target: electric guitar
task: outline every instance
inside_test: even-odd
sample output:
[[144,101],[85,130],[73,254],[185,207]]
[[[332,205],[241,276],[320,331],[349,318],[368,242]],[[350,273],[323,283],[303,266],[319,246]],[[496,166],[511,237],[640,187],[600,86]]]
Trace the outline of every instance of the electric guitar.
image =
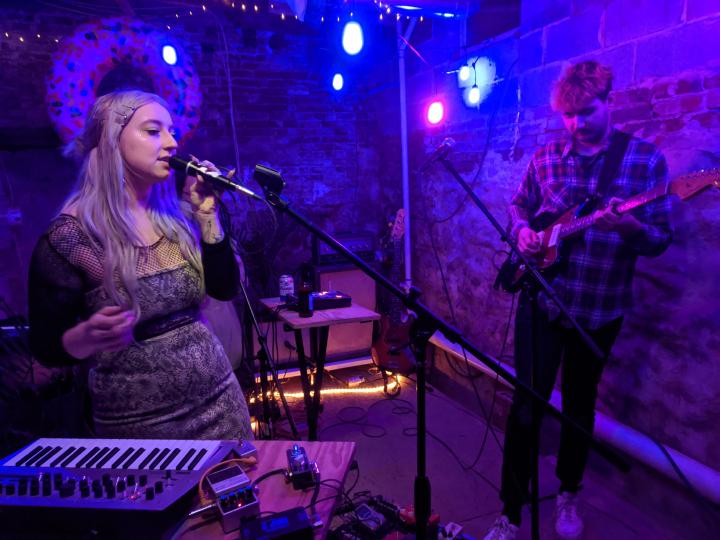
[[[588,228],[594,225],[596,221],[594,212],[587,212],[593,201],[588,200],[567,210],[560,215],[540,215],[531,224],[531,228],[538,233],[541,243],[540,251],[530,258],[546,279],[551,279],[562,269],[567,255],[562,248],[564,240],[578,235]],[[663,186],[657,186],[650,190],[632,197],[616,205],[615,210],[617,214],[624,214],[666,195],[676,195],[681,200],[685,200],[713,186],[720,189],[720,168],[685,175],[670,182],[666,191]],[[516,292],[522,288],[528,271],[524,263],[512,253],[503,264],[499,271],[495,284],[496,289],[500,287],[507,292]]]
[[[409,345],[410,340],[409,333],[413,320],[408,314],[402,302],[393,295],[388,295],[389,299],[387,312],[380,321],[380,331],[373,341],[371,351],[374,363],[382,370],[408,375],[414,371],[414,360]],[[402,240],[404,233],[404,209],[399,209],[396,214],[394,221],[391,225],[389,240],[393,251],[391,263],[390,278],[397,282],[400,278],[401,255]]]

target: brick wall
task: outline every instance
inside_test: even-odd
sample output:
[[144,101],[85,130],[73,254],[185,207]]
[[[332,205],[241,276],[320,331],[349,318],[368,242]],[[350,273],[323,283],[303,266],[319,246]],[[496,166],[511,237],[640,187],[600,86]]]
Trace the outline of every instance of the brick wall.
[[[523,174],[533,151],[540,145],[563,135],[562,123],[549,108],[550,89],[566,62],[592,58],[614,67],[616,88],[612,95],[612,117],[617,126],[660,145],[668,160],[672,176],[720,165],[720,66],[718,52],[720,29],[720,7],[716,2],[695,0],[637,1],[547,0],[540,2],[524,0],[520,28],[466,53],[489,56],[497,66],[498,81],[488,99],[473,111],[462,104],[453,74],[441,75],[460,67],[455,42],[445,42],[448,60],[414,75],[408,81],[411,169],[422,161],[426,153],[448,135],[457,141],[450,159],[500,221],[505,225],[507,205]],[[717,362],[720,327],[717,305],[720,288],[714,269],[718,267],[720,199],[717,192],[708,192],[674,207],[675,242],[661,258],[640,260],[635,285],[636,307],[629,315],[602,384],[600,407],[621,420],[714,467],[720,457],[719,435],[714,422],[720,412],[720,366]],[[512,298],[492,288],[497,266],[504,257],[498,235],[439,164],[422,176],[414,174],[411,200],[414,282],[423,290],[425,301],[459,326],[482,350],[494,355],[512,353],[512,337],[503,345]],[[422,121],[423,109],[434,92],[446,98],[448,122],[440,128],[428,128]],[[380,115],[389,114],[397,102],[395,89],[376,102]],[[443,31],[435,29],[434,40],[420,45],[420,53],[441,47]],[[441,284],[444,273],[448,294]]]

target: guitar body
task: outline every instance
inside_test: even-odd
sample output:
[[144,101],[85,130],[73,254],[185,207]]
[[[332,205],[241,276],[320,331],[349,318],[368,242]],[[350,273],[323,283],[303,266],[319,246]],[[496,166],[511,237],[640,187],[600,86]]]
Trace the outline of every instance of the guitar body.
[[380,369],[404,375],[408,375],[414,371],[414,358],[409,345],[410,337],[410,328],[413,322],[412,318],[400,323],[392,321],[390,315],[384,315],[380,322],[380,330],[372,345],[371,351],[374,362]]
[[[414,319],[410,317],[400,300],[393,296],[386,294],[383,313],[378,332],[374,332],[371,350],[374,363],[382,370],[407,375],[413,372],[415,364],[413,355],[409,345],[410,341],[410,328]],[[391,228],[387,244],[392,249],[392,254],[389,258],[391,265],[389,272],[390,278],[396,282],[400,280],[400,265],[402,257],[401,243],[404,233],[404,209],[399,209],[392,223],[388,223]]]
[[[579,217],[589,212],[590,200],[569,209],[558,217],[554,215],[542,215],[532,222],[530,227],[540,235],[541,245],[540,252],[529,258],[546,280],[551,281],[564,268],[563,263],[567,260],[569,242],[564,242],[559,233],[562,228],[571,223]],[[522,289],[528,276],[528,270],[523,262],[513,254],[506,259],[499,271],[495,284],[495,288],[501,287],[507,292],[515,293]]]

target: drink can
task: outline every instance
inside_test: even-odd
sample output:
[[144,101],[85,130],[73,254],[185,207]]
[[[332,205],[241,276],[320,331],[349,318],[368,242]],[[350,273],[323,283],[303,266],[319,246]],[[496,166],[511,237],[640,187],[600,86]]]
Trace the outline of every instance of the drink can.
[[294,295],[294,281],[292,276],[288,275],[281,275],[279,281],[279,295],[281,301],[287,301],[290,296]]

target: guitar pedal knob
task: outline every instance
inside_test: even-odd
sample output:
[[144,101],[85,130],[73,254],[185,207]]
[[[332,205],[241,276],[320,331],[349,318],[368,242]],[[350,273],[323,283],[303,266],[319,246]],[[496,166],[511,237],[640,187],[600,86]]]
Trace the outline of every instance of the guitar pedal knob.
[[149,501],[154,499],[155,497],[155,492],[153,488],[152,487],[148,487],[145,491],[145,499]]

